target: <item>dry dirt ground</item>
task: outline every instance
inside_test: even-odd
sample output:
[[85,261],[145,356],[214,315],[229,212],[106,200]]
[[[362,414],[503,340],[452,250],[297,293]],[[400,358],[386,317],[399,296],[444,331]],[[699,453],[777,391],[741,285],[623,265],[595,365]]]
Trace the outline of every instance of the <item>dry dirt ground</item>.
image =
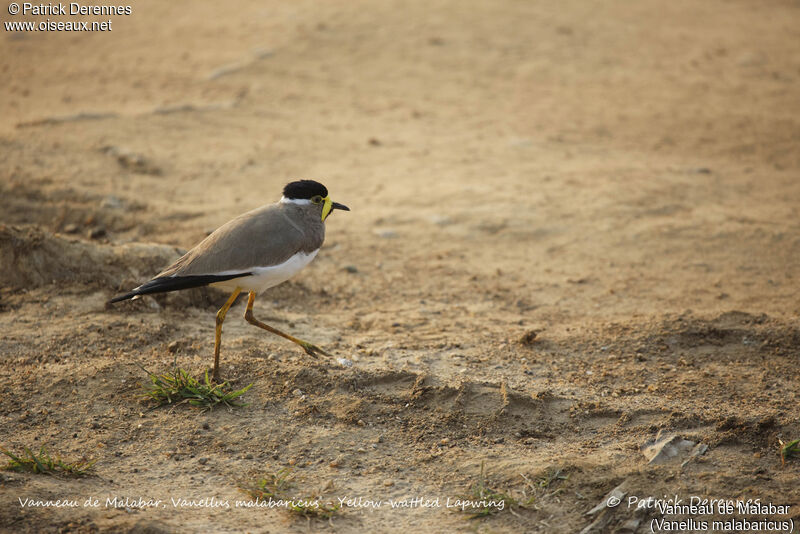
[[[111,33],[8,32],[0,36],[0,356],[0,447],[13,451],[43,446],[68,460],[95,459],[94,476],[71,478],[7,472],[0,474],[0,531],[12,532],[577,532],[593,523],[595,531],[649,532],[654,518],[710,519],[701,513],[671,516],[652,508],[635,513],[627,497],[750,499],[793,506],[786,512],[752,516],[800,522],[799,460],[779,461],[779,441],[800,438],[800,267],[800,3],[784,0],[487,2],[446,0],[312,3],[307,1],[149,2],[132,3],[132,15],[114,17]],[[185,405],[155,409],[142,398],[146,368],[163,373],[176,363],[198,376],[212,363],[214,313],[227,296],[207,289],[106,306],[107,299],[146,280],[213,229],[241,212],[277,200],[286,181],[316,178],[353,211],[329,218],[327,242],[316,260],[296,278],[256,300],[256,316],[325,347],[353,365],[309,358],[294,346],[245,323],[241,298],[224,325],[222,371],[236,388],[253,383],[242,408],[204,411]],[[376,499],[379,509],[346,505],[329,520],[299,516],[280,509],[237,509],[232,502],[249,498],[240,488],[290,466],[293,496]],[[482,463],[487,485],[530,504],[474,520],[445,506],[480,480]],[[686,464],[649,465],[640,448],[660,430],[708,445],[708,451]],[[619,508],[584,515],[621,483],[627,495]],[[26,499],[77,499],[76,508],[22,507]],[[111,498],[162,499],[164,507],[104,506]],[[439,506],[391,509],[389,499],[439,499]],[[3,4],[2,20],[74,20],[76,17],[10,16]],[[206,501],[175,507],[170,499]],[[88,497],[100,499],[100,507],[83,507]]]

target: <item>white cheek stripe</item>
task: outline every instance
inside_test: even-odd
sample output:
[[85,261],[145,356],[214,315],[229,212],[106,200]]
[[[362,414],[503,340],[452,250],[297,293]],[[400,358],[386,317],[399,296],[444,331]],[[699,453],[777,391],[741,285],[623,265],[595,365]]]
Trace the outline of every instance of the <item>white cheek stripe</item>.
[[285,203],[289,203],[299,205],[307,205],[311,204],[311,203],[310,199],[290,199],[283,196],[282,196],[279,202],[285,204]]

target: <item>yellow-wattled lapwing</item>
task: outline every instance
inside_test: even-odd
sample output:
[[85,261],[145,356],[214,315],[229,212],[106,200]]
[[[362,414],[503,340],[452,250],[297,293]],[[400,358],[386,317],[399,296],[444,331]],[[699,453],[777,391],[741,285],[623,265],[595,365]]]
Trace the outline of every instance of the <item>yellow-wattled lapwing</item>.
[[256,293],[277,285],[289,279],[314,259],[324,240],[326,219],[334,209],[349,211],[347,206],[332,201],[325,186],[313,180],[301,180],[286,184],[279,202],[259,208],[241,215],[222,226],[151,280],[125,294],[111,299],[112,303],[149,294],[167,292],[209,285],[231,291],[231,295],[216,315],[213,378],[219,382],[219,360],[222,326],[227,312],[243,290],[250,292],[244,318],[250,323],[287,339],[301,346],[309,355],[328,354],[319,347],[280,331],[256,319],[253,315],[253,306]]

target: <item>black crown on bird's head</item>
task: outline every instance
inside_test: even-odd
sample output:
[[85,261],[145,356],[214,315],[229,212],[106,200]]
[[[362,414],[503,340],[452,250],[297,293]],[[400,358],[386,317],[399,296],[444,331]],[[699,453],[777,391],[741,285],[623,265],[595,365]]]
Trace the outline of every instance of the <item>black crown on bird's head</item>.
[[287,199],[310,199],[315,196],[320,196],[324,198],[328,196],[328,191],[326,187],[320,183],[313,180],[301,180],[288,183],[283,190],[283,196]]

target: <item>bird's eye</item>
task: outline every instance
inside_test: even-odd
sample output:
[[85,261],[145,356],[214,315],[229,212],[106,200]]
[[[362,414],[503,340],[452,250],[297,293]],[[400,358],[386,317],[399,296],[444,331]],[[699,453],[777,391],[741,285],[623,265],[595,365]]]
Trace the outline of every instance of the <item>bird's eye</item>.
[[322,197],[318,195],[311,197],[311,202],[315,204],[318,204],[322,202]]

